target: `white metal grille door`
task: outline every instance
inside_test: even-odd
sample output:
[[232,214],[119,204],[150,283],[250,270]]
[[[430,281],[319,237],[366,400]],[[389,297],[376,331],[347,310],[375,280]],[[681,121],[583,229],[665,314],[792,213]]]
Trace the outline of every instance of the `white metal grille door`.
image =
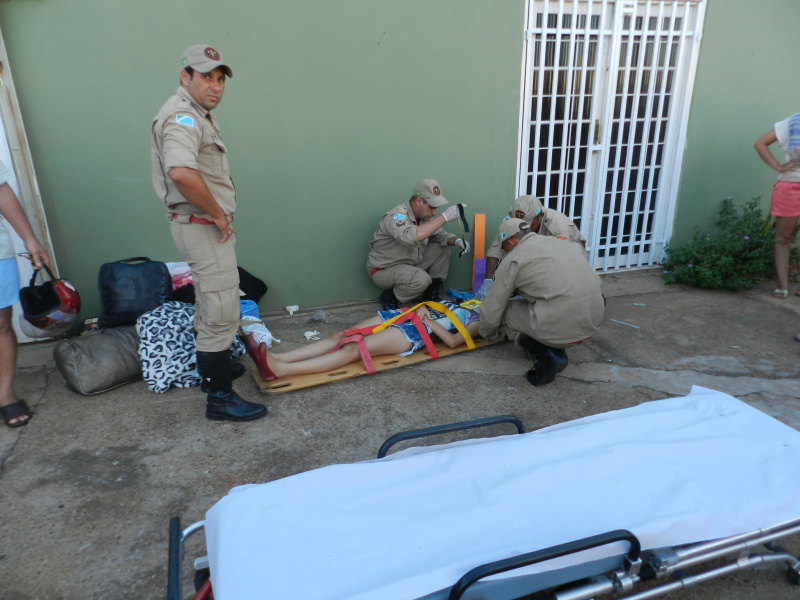
[[678,176],[705,5],[705,0],[652,1],[648,0],[533,0],[529,2],[518,193],[533,195],[573,219],[587,239],[587,257],[596,269],[651,265],[661,260],[664,244],[671,230]]

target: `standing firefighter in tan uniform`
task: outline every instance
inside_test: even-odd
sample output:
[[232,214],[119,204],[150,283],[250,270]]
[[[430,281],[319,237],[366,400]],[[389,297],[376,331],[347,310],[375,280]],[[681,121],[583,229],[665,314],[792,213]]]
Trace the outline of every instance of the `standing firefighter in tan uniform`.
[[[580,245],[531,232],[528,224],[518,218],[504,220],[498,231],[504,251],[508,253],[498,267],[494,281],[481,305],[480,334],[488,339],[496,340],[506,335],[534,355],[534,365],[525,376],[532,385],[539,386],[549,383],[569,364],[565,348],[589,338],[599,329],[603,318],[605,302],[601,292],[600,279],[585,259]],[[523,300],[510,300],[513,295],[521,295]]]
[[180,87],[159,111],[152,124],[152,178],[157,195],[165,204],[173,238],[178,249],[191,268],[196,294],[195,326],[198,370],[202,379],[201,389],[207,393],[206,417],[215,420],[247,421],[263,417],[267,412],[264,406],[243,400],[232,388],[231,379],[244,371],[241,367],[233,374],[230,360],[230,347],[238,328],[240,316],[238,271],[236,262],[233,217],[236,206],[235,190],[228,167],[227,154],[216,119],[210,112],[221,102],[227,77],[232,77],[232,70],[224,62],[220,53],[210,46],[194,45],[187,50],[181,60]]
[[448,247],[457,247],[468,253],[470,249],[469,243],[441,229],[444,224],[460,217],[459,205],[464,208],[464,204],[451,206],[440,215],[436,216],[436,209],[448,203],[435,180],[425,179],[417,184],[409,201],[395,207],[384,214],[370,242],[371,249],[366,268],[374,283],[383,290],[378,299],[384,310],[393,310],[413,300],[439,300],[439,288],[448,274],[450,255]]
[[[556,237],[560,239],[578,243],[585,250],[585,239],[575,224],[565,215],[553,209],[545,209],[539,199],[533,196],[519,196],[508,212],[508,218],[516,218],[525,221],[530,227],[532,231],[540,235]],[[502,250],[500,238],[496,238],[486,254],[486,278],[491,280],[499,263],[506,253]]]

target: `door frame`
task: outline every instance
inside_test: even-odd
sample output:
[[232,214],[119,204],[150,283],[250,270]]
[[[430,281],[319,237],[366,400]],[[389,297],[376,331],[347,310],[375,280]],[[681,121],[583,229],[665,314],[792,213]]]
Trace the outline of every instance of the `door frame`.
[[[576,7],[583,3],[600,8],[600,26],[598,32],[598,61],[595,72],[598,76],[593,91],[590,121],[593,125],[600,123],[601,132],[599,143],[589,142],[590,156],[587,160],[586,181],[581,216],[581,230],[587,240],[586,257],[597,270],[649,267],[663,260],[673,228],[681,168],[685,146],[691,100],[697,68],[707,0],[527,0],[525,4],[525,22],[521,74],[518,149],[515,182],[517,196],[527,194],[528,156],[530,149],[530,126],[534,121],[525,119],[532,95],[535,35],[540,33],[543,53],[545,41],[544,27],[537,29],[535,19],[539,6],[545,15],[552,11],[562,14],[570,14],[569,5]],[[625,13],[635,15],[638,9],[650,5],[659,15],[669,7],[681,6],[684,12],[681,36],[683,47],[679,56],[680,63],[676,68],[679,77],[673,85],[667,135],[668,150],[661,165],[653,225],[649,234],[649,249],[636,258],[635,254],[643,244],[632,239],[626,244],[627,254],[622,257],[619,251],[612,257],[598,257],[598,246],[601,235],[604,187],[608,170],[606,163],[610,145],[614,88],[619,67],[619,50],[623,35],[620,24]],[[574,207],[574,199],[570,199],[559,190],[559,208],[565,204],[564,197]],[[573,9],[572,15],[583,14]],[[696,11],[689,20],[689,11]]]

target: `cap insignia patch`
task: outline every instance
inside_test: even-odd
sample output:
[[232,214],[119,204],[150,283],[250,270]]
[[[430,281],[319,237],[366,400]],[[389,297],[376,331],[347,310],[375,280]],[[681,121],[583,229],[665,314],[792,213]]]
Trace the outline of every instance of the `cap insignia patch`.
[[210,47],[206,47],[204,51],[205,56],[210,59],[215,61],[219,61],[220,60],[220,56],[218,52],[214,49]]
[[441,195],[441,192],[439,187],[438,186],[434,186],[432,191],[435,196],[437,196]]
[[500,235],[500,239],[503,240],[507,237],[507,234],[504,232],[503,231]]
[[521,210],[516,210],[515,213],[515,217],[519,219],[524,219],[525,217],[525,212]]
[[422,192],[420,191],[416,191],[415,194],[418,197],[422,197]]
[[188,63],[188,57],[183,57],[182,62],[182,63],[185,67]]

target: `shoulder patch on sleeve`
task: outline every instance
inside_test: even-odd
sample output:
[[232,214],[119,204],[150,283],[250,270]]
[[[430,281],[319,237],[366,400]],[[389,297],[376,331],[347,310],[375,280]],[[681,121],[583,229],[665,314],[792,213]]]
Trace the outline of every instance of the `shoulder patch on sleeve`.
[[393,219],[397,220],[401,220],[406,218],[406,215],[400,213],[396,213],[393,217]]
[[176,114],[175,119],[176,117],[176,123],[188,126],[194,128],[194,118],[188,115]]

